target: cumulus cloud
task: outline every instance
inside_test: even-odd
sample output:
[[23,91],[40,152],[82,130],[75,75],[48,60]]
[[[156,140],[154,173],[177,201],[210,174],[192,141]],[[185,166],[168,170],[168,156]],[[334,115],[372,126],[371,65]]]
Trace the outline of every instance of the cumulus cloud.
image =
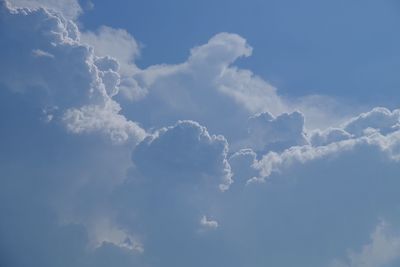
[[[397,180],[399,132],[395,132],[384,135],[377,132],[359,137],[351,136],[343,140],[332,139],[325,145],[296,145],[280,152],[269,152],[260,159],[252,149],[243,149],[228,158],[234,182],[227,191],[217,196],[205,186],[187,178],[201,177],[196,172],[198,166],[204,166],[199,169],[211,169],[192,155],[211,154],[192,150],[187,134],[200,126],[191,123],[189,129],[181,128],[185,124],[164,129],[145,140],[133,153],[133,161],[136,165],[127,184],[118,193],[121,223],[128,229],[145,233],[143,237],[145,250],[164,262],[202,266],[208,262],[196,254],[190,254],[190,250],[185,250],[189,255],[174,261],[172,244],[190,244],[193,250],[212,253],[200,243],[213,240],[219,253],[231,255],[229,261],[217,256],[212,259],[219,264],[241,262],[256,266],[261,262],[273,265],[292,266],[301,262],[309,266],[328,266],[332,259],[363,246],[380,217],[396,217]],[[219,224],[214,234],[198,237],[194,233],[200,214],[211,214],[201,218],[200,223],[203,227]],[[387,258],[381,250],[376,250],[374,258]],[[265,180],[267,184],[254,184],[247,181]],[[147,203],[145,210],[142,205],[127,205],[121,203]],[[160,222],[167,231],[157,231]],[[182,147],[186,147],[189,154],[180,153]],[[292,129],[303,129],[297,125],[294,120]],[[166,141],[152,144],[158,137]],[[176,154],[170,153],[165,157],[165,151],[171,151],[172,147]],[[276,131],[281,130],[280,124],[276,124]],[[235,255],[235,250],[241,250],[240,255]],[[189,140],[197,140],[202,138],[189,138]],[[167,138],[168,130],[172,136]]]
[[81,40],[84,42],[89,44],[95,48],[95,54],[101,57],[108,56],[113,57],[118,60],[122,67],[125,72],[129,73],[129,69],[134,67],[133,63],[136,57],[140,56],[140,51],[139,46],[136,40],[126,30],[120,29],[116,29],[105,26],[101,26],[97,31],[93,32],[83,32],[81,35]]
[[107,26],[103,26],[94,32],[88,31],[81,34],[81,41],[87,43],[94,47],[95,54],[101,57],[110,56],[118,60],[120,67],[119,72],[121,79],[119,86],[122,93],[131,100],[138,100],[145,96],[146,92],[145,88],[140,87],[137,81],[133,77],[140,69],[135,65],[134,61],[140,54],[140,49],[139,45],[132,35],[129,34],[126,30],[120,29],[115,29]]
[[111,101],[103,106],[93,105],[85,106],[79,109],[71,109],[67,110],[62,119],[65,123],[68,130],[74,133],[84,133],[99,132],[103,133],[107,136],[109,136],[112,141],[119,144],[129,140],[136,142],[144,137],[145,133],[138,125],[133,122],[128,120],[122,115],[118,114],[120,111],[120,107],[114,102]]
[[77,0],[7,0],[12,6],[16,7],[20,7],[35,8],[44,7],[53,10],[62,14],[65,18],[70,19],[76,19],[82,12],[82,8]]
[[[339,266],[375,266],[395,264],[398,259],[399,236],[379,218],[398,224],[400,138],[398,110],[377,108],[324,130],[308,130],[305,125],[311,109],[304,109],[304,101],[289,101],[278,94],[278,90],[253,72],[233,66],[237,59],[250,56],[253,50],[242,36],[228,33],[217,34],[207,42],[192,49],[186,62],[175,65],[156,65],[143,70],[136,67],[134,60],[140,55],[138,42],[125,30],[102,27],[98,31],[81,33],[75,23],[67,19],[75,17],[32,6],[22,9],[11,8],[1,1],[0,18],[0,89],[0,120],[2,124],[0,143],[0,209],[4,215],[0,223],[0,264],[8,266],[230,266],[329,266],[334,258]],[[133,103],[119,96],[120,90],[131,91]]]
[[[99,136],[93,135],[87,137],[68,134],[63,125],[41,121],[41,112],[35,105],[27,103],[25,96],[1,89],[1,111],[0,119],[2,123],[0,165],[2,178],[0,184],[0,209],[5,216],[0,225],[0,265],[9,266],[99,266],[98,258],[113,258],[114,266],[128,266],[123,264],[124,259],[130,263],[137,262],[138,252],[134,248],[136,239],[130,238],[133,247],[129,250],[120,239],[104,235],[107,229],[97,233],[98,218],[109,217],[107,197],[115,186],[124,178],[126,169],[132,164],[129,159],[130,147],[112,145]],[[14,117],[11,121],[10,114]]]
[[[309,137],[304,129],[304,119],[300,113],[284,114],[275,118],[267,112],[250,118],[250,125],[249,132],[252,137],[249,141],[256,140],[249,150],[242,150],[232,156],[232,160],[240,162],[242,157],[246,162],[249,155],[254,155],[248,159],[252,158],[251,168],[259,171],[260,177],[251,179],[254,181],[262,181],[274,172],[278,172],[282,169],[293,164],[302,163],[315,160],[337,154],[346,151],[356,149],[361,146],[368,146],[378,149],[387,155],[388,159],[397,161],[399,157],[398,150],[398,142],[399,132],[397,129],[398,120],[397,115],[397,110],[392,111],[382,108],[376,108],[371,111],[355,117],[344,123],[343,128],[329,128],[323,131],[316,130],[308,133]],[[267,144],[271,147],[270,151],[265,148]],[[262,157],[256,161],[257,154]]]
[[[274,114],[279,114],[286,110],[284,103],[271,85],[254,75],[251,71],[239,69],[231,65],[238,59],[251,55],[252,49],[244,38],[238,35],[229,33],[221,33],[214,36],[206,43],[193,48],[187,60],[181,64],[171,65],[155,65],[139,71],[131,76],[146,95],[132,104],[122,100],[121,104],[127,115],[140,122],[146,127],[158,128],[173,124],[178,120],[193,120],[205,125],[212,132],[222,134],[234,142],[246,135],[246,129],[239,126],[246,123],[249,116],[254,115],[255,111],[261,112],[267,110]],[[138,87],[131,87],[134,92]]]
[[123,142],[129,139],[136,143],[144,137],[145,133],[138,125],[119,114],[121,107],[111,98],[117,93],[120,80],[117,61],[109,57],[98,57],[94,55],[93,48],[79,43],[79,31],[74,23],[44,9],[9,9],[3,1],[1,7],[1,29],[2,41],[0,45],[4,53],[3,59],[0,65],[5,71],[0,74],[0,82],[5,88],[14,92],[32,96],[38,99],[37,106],[50,111],[49,107],[56,107],[57,113],[51,115],[55,118],[66,123],[67,128],[76,133],[98,131],[109,135],[115,142]]
[[255,177],[259,176],[259,171],[255,168],[255,164],[258,162],[257,158],[257,154],[251,149],[242,149],[236,152],[229,158],[229,162],[231,166],[232,170],[234,174],[234,179],[235,181],[234,186],[238,184],[242,186],[247,183],[247,181]]
[[323,131],[316,130],[316,131],[310,133],[310,141],[312,145],[316,146],[320,146],[327,145],[332,143],[350,139],[351,137],[352,139],[352,135],[341,128],[329,128]]
[[[146,127],[160,128],[166,125],[172,125],[178,120],[193,120],[207,126],[210,131],[224,135],[230,142],[235,151],[243,147],[242,141],[248,136],[247,128],[242,126],[248,124],[248,119],[262,113],[268,113],[275,117],[285,113],[293,115],[298,110],[309,119],[302,122],[309,128],[332,126],[331,122],[339,122],[344,117],[337,118],[345,109],[339,109],[337,103],[329,97],[315,96],[292,98],[281,96],[275,87],[248,69],[240,68],[234,65],[238,59],[251,56],[253,49],[244,38],[236,34],[228,33],[219,33],[212,37],[205,43],[190,50],[190,54],[186,61],[173,65],[163,64],[151,66],[145,69],[136,69],[131,75],[127,75],[130,81],[123,89],[125,95],[131,95],[134,103],[122,98],[121,103],[127,115],[133,119],[139,121]],[[100,38],[102,33],[98,33],[96,38]],[[299,140],[300,144],[305,144]]]
[[303,114],[296,112],[291,113],[284,113],[276,117],[276,118],[269,113],[264,113],[258,114],[249,118],[248,126],[250,148],[259,153],[264,154],[270,150],[279,151],[295,146],[303,146],[308,144],[304,128],[304,119]]
[[208,219],[205,215],[201,218],[200,223],[200,225],[205,228],[211,229],[215,229],[218,228],[218,223],[217,221]]
[[[113,224],[108,228],[96,233],[97,225],[103,220],[113,221],[107,205],[99,206],[101,202],[106,203],[112,189],[124,179],[126,170],[131,166],[130,153],[133,145],[145,138],[145,131],[120,113],[120,106],[111,98],[117,93],[119,80],[118,63],[114,58],[94,56],[93,48],[80,43],[78,26],[60,15],[43,8],[30,8],[16,9],[1,0],[0,4],[1,68],[5,70],[0,74],[1,121],[4,128],[0,140],[2,149],[0,162],[2,179],[0,187],[1,202],[0,208],[7,218],[0,223],[0,265],[11,266],[100,266],[111,259],[115,266],[128,266],[139,261],[140,244],[132,234],[124,232]],[[85,135],[75,135],[70,133],[88,133]],[[112,235],[106,235],[107,229]]]
[[[252,244],[253,251],[248,251],[242,245],[242,255],[249,253],[256,258],[247,257],[246,262],[256,266],[260,262],[284,266],[296,266],[299,262],[308,266],[328,266],[333,258],[343,259],[338,266],[395,266],[398,258],[397,234],[386,227],[376,226],[381,218],[386,218],[398,225],[396,188],[398,184],[397,173],[399,169],[398,155],[399,133],[395,132],[385,135],[376,133],[358,138],[335,142],[328,145],[315,147],[309,145],[288,149],[281,153],[270,152],[258,161],[254,152],[248,150],[235,154],[230,160],[234,176],[233,191],[229,191],[218,220],[224,228],[219,230],[234,229],[245,234],[234,237],[236,232],[232,230],[223,235],[233,237],[225,242]],[[241,189],[235,188],[236,180],[244,176],[248,179],[258,170],[267,183],[261,184],[248,183]],[[236,178],[236,169],[243,170]],[[372,241],[367,241],[372,231]],[[348,250],[357,252],[348,254]],[[262,252],[256,247],[263,247]],[[246,170],[245,165],[252,167]],[[230,209],[226,206],[235,207]]]
[[400,259],[400,237],[392,231],[390,231],[390,227],[384,221],[377,225],[375,231],[371,235],[370,239],[372,240],[367,244],[362,247],[361,251],[357,252],[351,251],[348,256],[348,263],[337,260],[333,263],[332,263],[331,267],[378,267],[387,266],[397,262],[398,265],[398,259]]
[[254,165],[260,170],[261,180],[271,175],[272,172],[279,172],[281,168],[284,168],[292,164],[301,163],[335,155],[344,151],[352,150],[360,146],[370,146],[372,149],[377,148],[387,155],[388,159],[395,160],[397,161],[399,157],[398,151],[399,139],[399,132],[395,132],[386,136],[374,132],[371,136],[364,136],[357,138],[331,143],[327,145],[314,147],[309,145],[298,147],[292,147],[282,152],[283,153],[270,152],[263,156],[261,160]]
[[116,247],[120,248],[124,250],[128,250],[134,253],[143,253],[144,251],[143,245],[132,235],[122,229],[117,227],[114,222],[110,221],[110,218],[104,218],[98,219],[89,227],[93,228],[90,233],[92,236],[90,245],[96,249],[100,248],[106,243],[112,244]]
[[161,129],[138,145],[133,153],[133,160],[139,172],[145,173],[146,177],[154,177],[154,179],[171,179],[166,181],[168,183],[201,183],[204,178],[218,187],[222,190],[227,190],[232,182],[230,166],[227,159],[228,148],[228,144],[226,140],[223,136],[210,135],[206,128],[193,121],[180,121],[175,126]]
[[374,133],[380,133],[384,135],[398,131],[400,126],[399,121],[399,110],[397,109],[391,111],[386,108],[381,107],[377,107],[369,111],[361,114],[355,117],[349,119],[342,124],[342,126],[327,129],[323,131],[317,130],[310,132],[310,140],[315,146],[324,145],[344,140],[370,135]]
[[365,131],[368,131],[368,129],[376,130],[384,134],[396,131],[400,129],[400,110],[395,110],[391,111],[385,108],[377,107],[370,111],[359,115],[348,122],[344,125],[344,129],[348,132],[357,136],[363,135]]

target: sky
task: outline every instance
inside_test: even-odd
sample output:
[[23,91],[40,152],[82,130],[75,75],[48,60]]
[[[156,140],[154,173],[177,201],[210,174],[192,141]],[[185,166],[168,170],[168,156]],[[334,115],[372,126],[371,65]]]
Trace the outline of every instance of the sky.
[[144,45],[143,56],[136,62],[143,67],[163,63],[179,63],[187,57],[189,49],[195,45],[200,45],[211,36],[220,32],[232,32],[243,36],[255,48],[253,56],[238,63],[239,66],[244,66],[253,70],[276,86],[285,94],[300,96],[306,94],[323,94],[338,97],[361,104],[366,102],[370,105],[390,103],[395,108],[396,102],[392,100],[396,95],[400,80],[394,70],[399,67],[400,55],[399,50],[400,38],[395,33],[400,24],[400,4],[395,0],[337,1],[323,2],[316,0],[295,1],[291,0],[246,1],[242,0],[196,1],[173,0],[167,1],[131,1],[118,0],[110,2],[102,0],[95,4],[95,8],[83,16],[81,20],[86,28],[93,29],[105,24],[114,27],[127,29]]
[[0,0],[0,214],[0,266],[15,267],[35,266],[48,267],[181,267],[185,266],[278,267],[395,267],[400,265],[400,179],[400,112],[397,101],[399,96],[400,38],[396,33],[400,22],[400,5],[396,0],[329,1],[305,0],[164,1],[26,0]]

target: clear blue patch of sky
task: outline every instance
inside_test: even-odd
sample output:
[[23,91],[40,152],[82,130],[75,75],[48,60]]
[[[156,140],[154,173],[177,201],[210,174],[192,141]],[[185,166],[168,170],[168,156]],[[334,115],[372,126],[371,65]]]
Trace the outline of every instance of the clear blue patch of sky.
[[190,48],[204,43],[215,34],[223,31],[237,33],[246,38],[254,50],[253,55],[249,58],[237,61],[237,65],[250,69],[279,88],[279,93],[294,96],[311,94],[323,94],[371,105],[385,105],[392,108],[397,107],[400,100],[400,0],[338,0],[332,1],[310,0],[172,0],[152,0],[140,1],[115,0],[111,1],[94,1],[94,9],[85,13],[80,19],[85,28],[93,30],[102,25],[126,29],[143,45],[142,56],[136,63],[142,67],[162,63],[180,63],[188,57]]

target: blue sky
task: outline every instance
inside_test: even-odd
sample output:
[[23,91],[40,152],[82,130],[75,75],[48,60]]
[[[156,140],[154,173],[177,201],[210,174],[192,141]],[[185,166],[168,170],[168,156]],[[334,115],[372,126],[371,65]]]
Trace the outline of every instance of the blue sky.
[[400,54],[397,30],[400,20],[400,5],[395,1],[227,1],[154,1],[0,0],[0,202],[0,266],[15,267],[35,266],[46,267],[182,267],[213,266],[250,267],[395,267],[400,265],[400,198],[398,193],[400,165],[400,112],[398,100]]
[[255,48],[253,56],[237,64],[251,69],[278,87],[283,93],[293,95],[316,94],[326,94],[344,98],[349,101],[379,105],[387,104],[394,108],[396,104],[395,100],[400,81],[395,69],[399,68],[400,56],[399,48],[400,38],[396,32],[400,24],[400,7],[396,0],[374,1],[342,1],[323,2],[315,0],[297,1],[292,0],[276,1],[226,1],[222,0],[216,1],[129,1],[117,0],[112,2],[104,1],[95,4],[95,8],[84,15],[81,20],[87,29],[94,29],[105,24],[113,27],[127,29],[144,47],[141,58],[137,62],[141,67],[163,63],[179,63],[188,56],[190,48],[203,42],[218,32],[234,32],[244,37]]

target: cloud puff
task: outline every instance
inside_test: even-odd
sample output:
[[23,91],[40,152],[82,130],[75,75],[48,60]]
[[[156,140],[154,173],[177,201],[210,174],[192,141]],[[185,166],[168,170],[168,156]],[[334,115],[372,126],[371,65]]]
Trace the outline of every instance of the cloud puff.
[[398,131],[400,126],[399,121],[399,110],[395,110],[391,111],[386,108],[377,107],[369,111],[361,114],[344,122],[341,127],[333,128],[329,128],[323,131],[315,130],[310,133],[310,140],[312,144],[316,146],[325,145],[336,142],[353,138],[361,137],[366,135],[370,135],[377,132],[386,135],[393,132]]
[[230,165],[227,160],[228,144],[226,140],[223,136],[210,135],[206,128],[193,121],[180,121],[175,126],[161,129],[138,145],[133,153],[133,160],[139,172],[144,173],[145,175],[154,179],[168,179],[166,183],[201,183],[202,179],[211,179],[211,183],[215,184],[222,190],[227,190],[232,182],[231,177]]
[[[239,245],[243,256],[248,253],[253,255],[246,258],[245,263],[257,266],[261,262],[272,265],[295,266],[300,262],[308,266],[330,266],[331,260],[339,258],[340,266],[390,266],[398,260],[396,231],[383,230],[376,226],[381,217],[397,226],[399,219],[397,212],[398,197],[395,189],[398,185],[397,173],[399,169],[398,155],[399,133],[395,132],[385,135],[377,133],[347,140],[330,143],[329,145],[314,147],[309,145],[287,149],[281,153],[269,152],[258,162],[254,153],[250,149],[236,154],[230,159],[235,182],[227,195],[219,216],[217,221],[223,226],[224,236],[232,237],[224,242],[239,244],[252,244],[250,249]],[[258,170],[263,178],[268,178],[264,184],[248,184],[241,188],[235,187],[237,179],[244,174],[248,180]],[[348,250],[359,251],[361,247],[361,253],[346,254]],[[372,231],[372,241],[367,241]],[[236,170],[242,171],[236,178]],[[236,237],[234,233],[243,233]],[[245,161],[250,168],[245,168]]]
[[[229,256],[229,261],[224,257],[214,256],[212,260],[220,264],[229,262],[232,266],[238,266],[237,261],[258,267],[260,262],[273,265],[292,266],[301,262],[309,266],[328,266],[334,258],[346,259],[348,249],[355,250],[366,244],[370,232],[374,230],[380,217],[397,221],[396,212],[397,185],[399,132],[383,135],[377,132],[359,137],[351,137],[345,140],[333,141],[326,145],[297,145],[281,152],[269,152],[259,160],[256,153],[250,149],[241,150],[229,157],[234,182],[228,190],[220,195],[213,194],[205,185],[189,179],[199,177],[197,166],[210,170],[209,164],[200,164],[204,159],[213,157],[202,156],[202,161],[193,155],[211,155],[193,149],[192,141],[201,139],[188,136],[201,136],[199,126],[192,122],[186,122],[181,125],[162,129],[139,145],[133,155],[134,169],[127,184],[117,193],[120,210],[119,223],[128,230],[141,232],[145,251],[164,263],[203,266],[208,261],[189,251],[208,253],[216,246],[218,252]],[[210,214],[214,220],[202,216],[203,226],[215,226],[214,221],[220,226],[206,235],[196,237],[195,230],[200,214]],[[176,261],[177,253],[173,247],[186,247],[178,244],[189,244],[193,250],[184,250],[186,254]],[[250,178],[255,176],[268,182],[264,184],[245,183]],[[293,129],[303,129],[298,127],[297,120],[293,120]],[[378,251],[374,257],[381,258],[387,257]],[[203,247],[201,242],[207,242],[210,248]],[[188,154],[180,152],[182,147],[186,148]],[[158,231],[161,223],[166,231]],[[281,130],[280,124],[276,124],[277,131]],[[143,257],[150,261],[148,254]],[[200,165],[191,165],[198,161]],[[138,203],[146,203],[145,207]],[[237,255],[233,252],[242,251]]]
[[0,75],[0,82],[3,87],[16,93],[24,94],[35,99],[39,108],[58,111],[54,114],[50,114],[57,120],[65,122],[68,129],[75,133],[99,131],[108,135],[116,142],[123,142],[129,139],[136,143],[144,137],[145,133],[138,125],[119,114],[121,107],[111,97],[117,93],[120,79],[118,71],[118,62],[109,57],[99,57],[95,56],[92,48],[79,42],[79,31],[74,23],[41,8],[33,10],[27,9],[9,9],[3,1],[1,7],[1,29],[2,41],[0,45],[4,55],[0,67],[5,70]]
[[357,252],[350,252],[348,256],[348,263],[340,261],[336,261],[332,263],[331,267],[370,267],[389,266],[393,266],[397,265],[400,258],[400,239],[398,235],[392,231],[390,231],[390,227],[385,222],[381,222],[376,228],[370,237],[371,241],[367,244],[362,247],[361,251]]
[[200,221],[200,225],[205,228],[211,229],[215,229],[218,228],[218,222],[214,220],[210,220],[205,216],[203,216]]
[[[2,149],[0,154],[1,176],[0,192],[1,198],[0,210],[8,217],[0,223],[0,265],[11,266],[100,266],[111,259],[115,266],[127,266],[137,263],[140,245],[132,234],[124,232],[113,224],[107,228],[98,226],[104,220],[113,221],[107,206],[98,203],[106,203],[111,191],[124,179],[126,170],[131,166],[130,153],[133,145],[145,138],[144,130],[120,114],[120,106],[112,98],[118,91],[119,78],[117,61],[109,57],[96,57],[92,48],[80,43],[78,26],[60,15],[43,8],[33,9],[26,8],[20,9],[11,8],[2,0],[0,4],[1,67],[0,82],[2,131],[0,140]],[[88,133],[84,135],[69,135],[68,131],[75,133]],[[95,230],[100,228],[104,229],[100,233]],[[115,147],[114,143],[122,144]]]
[[385,108],[377,107],[370,111],[362,114],[354,118],[348,122],[344,126],[344,130],[354,135],[359,136],[363,135],[365,131],[368,131],[368,129],[376,130],[384,134],[390,133],[400,129],[400,110],[395,110],[391,111]]
[[97,135],[84,136],[67,134],[63,125],[56,123],[48,123],[41,120],[41,110],[27,100],[24,95],[16,94],[2,88],[0,92],[0,119],[2,123],[0,163],[1,172],[0,191],[0,209],[5,217],[0,223],[0,265],[9,266],[101,266],[98,259],[113,259],[114,266],[125,266],[137,262],[139,253],[134,249],[136,238],[130,234],[125,233],[133,245],[129,249],[119,238],[123,232],[119,230],[117,235],[103,227],[101,233],[97,232],[102,217],[111,217],[106,204],[110,193],[124,178],[126,170],[131,166],[130,156],[131,146],[116,146]]
[[[173,124],[179,120],[193,120],[205,125],[212,132],[224,135],[228,139],[234,151],[244,148],[243,140],[248,136],[247,128],[242,125],[247,125],[249,117],[268,112],[274,117],[286,113],[290,114],[298,110],[308,118],[307,125],[314,129],[317,125],[330,126],[332,121],[338,122],[337,104],[331,99],[327,97],[310,96],[298,98],[282,97],[276,88],[250,70],[239,68],[234,65],[238,59],[251,56],[252,48],[242,36],[230,33],[219,33],[212,37],[205,43],[190,50],[190,54],[186,61],[179,64],[171,65],[163,64],[151,66],[145,69],[137,69],[130,75],[125,76],[131,81],[123,90],[124,95],[131,95],[130,99],[134,100],[134,104],[123,98],[119,98],[125,114],[145,127],[152,128],[158,128]],[[120,39],[114,29],[115,40]],[[298,144],[304,144],[299,137]],[[100,39],[101,32],[96,35]],[[282,143],[280,149],[285,148]]]
[[142,139],[145,135],[145,131],[136,124],[127,120],[123,115],[117,114],[121,111],[119,105],[111,101],[102,106],[94,105],[88,105],[78,109],[71,109],[67,110],[62,119],[65,123],[68,130],[74,133],[84,133],[99,132],[103,133],[107,136],[109,136],[112,141],[119,144],[132,139],[134,143]]
[[[191,49],[190,55],[185,62],[175,65],[155,65],[139,71],[130,77],[136,81],[137,86],[147,94],[132,104],[122,99],[121,103],[126,114],[146,127],[158,128],[173,124],[179,120],[193,120],[205,125],[212,132],[224,135],[233,143],[247,134],[246,129],[239,126],[246,123],[248,118],[256,112],[269,111],[274,114],[279,114],[287,109],[281,98],[277,94],[276,89],[248,70],[239,69],[231,65],[239,58],[250,56],[253,49],[247,44],[245,39],[238,35],[227,33],[221,33],[214,36],[206,43]],[[132,87],[134,92],[137,87]]]
[[350,139],[351,137],[352,139],[352,135],[341,128],[329,128],[323,131],[318,131],[318,130],[311,133],[310,134],[310,141],[312,145],[317,146],[322,146],[327,145],[332,143]]
[[60,13],[67,19],[75,19],[82,13],[82,9],[77,0],[6,0],[9,2],[15,7],[37,8],[42,7],[48,8]]
[[110,56],[116,58],[123,67],[129,67],[127,65],[132,64],[136,57],[140,56],[140,51],[139,46],[136,40],[126,30],[120,29],[116,29],[106,26],[102,26],[95,32],[85,32],[81,33],[81,40],[84,42],[89,44],[95,48],[95,54],[101,57]]
[[[277,137],[285,139],[285,132],[289,137],[296,136],[300,136],[300,143],[294,143],[287,145],[283,151],[279,152],[272,151],[264,154],[261,159],[257,162],[252,163],[252,167],[260,170],[261,180],[269,176],[274,172],[279,172],[281,168],[294,164],[307,162],[355,149],[360,146],[369,146],[377,148],[387,155],[389,159],[398,160],[398,139],[399,133],[397,129],[398,120],[397,115],[397,110],[392,111],[382,108],[376,108],[371,111],[360,115],[351,119],[344,124],[343,128],[330,128],[324,131],[315,131],[310,133],[310,144],[307,140],[303,127],[302,120],[289,121],[289,125],[294,129],[297,134],[293,134],[290,130],[282,130],[278,123],[280,117],[275,118],[276,124],[272,129],[278,132]],[[273,121],[273,117],[268,114],[261,114],[257,119]],[[259,137],[259,140],[272,140],[272,145],[274,140],[274,135],[271,136]],[[261,125],[257,132],[268,131],[268,126],[264,130]],[[262,148],[263,144],[258,143],[254,149],[256,150]],[[283,118],[288,116],[287,114],[282,116]]]
[[246,184],[248,180],[250,180],[255,177],[259,176],[259,170],[255,169],[255,165],[258,161],[257,158],[257,154],[251,149],[242,149],[236,152],[229,158],[229,162],[231,166],[234,176],[235,183],[233,185],[235,188],[239,183],[241,187]]
[[250,117],[248,122],[249,140],[250,148],[259,153],[264,154],[269,151],[280,151],[293,146],[303,146],[308,144],[304,128],[304,115],[298,112],[289,113],[284,113],[276,117],[272,116],[271,114],[266,112]]
[[[174,263],[179,265],[194,262],[190,255],[193,248],[203,248],[205,240],[214,236],[198,234],[208,229],[217,229],[218,224],[216,211],[212,209],[215,201],[230,190],[232,172],[227,158],[228,146],[226,139],[222,136],[210,135],[206,128],[193,121],[180,121],[174,125],[159,129],[136,146],[132,153],[132,161],[134,165],[129,172],[126,180],[116,191],[112,199],[118,225],[127,232],[139,236],[144,248],[143,259],[150,262],[154,260],[168,265]],[[203,214],[208,214],[205,220],[201,220]],[[181,256],[177,257],[178,249]],[[208,216],[216,219],[210,220]]]
[[266,177],[270,176],[272,172],[277,171],[289,165],[299,163],[303,163],[314,160],[331,156],[345,151],[352,150],[360,146],[366,146],[375,147],[387,155],[389,159],[396,160],[399,158],[398,150],[399,138],[399,132],[395,132],[386,136],[378,134],[374,134],[370,136],[363,136],[363,137],[336,142],[323,146],[314,147],[309,145],[298,147],[293,147],[288,149],[281,153],[270,152],[263,156],[263,157],[256,165],[260,170],[262,180]]
[[[246,40],[240,36],[236,34],[226,33],[219,33],[210,39],[207,44],[202,45],[191,49],[191,54],[188,60],[189,64],[196,68],[200,67],[203,68],[207,65],[212,65],[210,71],[216,71],[218,74],[222,69],[227,67],[240,57],[245,57],[250,56],[252,52],[252,48],[248,45]],[[204,72],[204,68],[200,71]]]
[[[392,188],[397,186],[398,180],[396,174],[399,168],[399,131],[366,132],[361,136],[351,135],[341,128],[328,130],[323,143],[292,147],[281,152],[269,152],[258,161],[256,153],[249,149],[237,152],[230,159],[235,182],[223,205],[233,205],[233,210],[224,206],[218,220],[226,229],[235,229],[239,232],[246,230],[245,234],[226,242],[248,243],[255,242],[254,249],[259,246],[269,250],[268,259],[253,251],[251,255],[259,255],[254,258],[245,260],[248,263],[267,262],[272,265],[293,266],[299,262],[311,266],[330,266],[329,259],[340,258],[333,266],[391,266],[395,266],[398,259],[396,233],[380,226],[376,227],[377,221],[383,217],[398,223],[396,192]],[[235,187],[237,181],[256,181],[260,178],[251,179],[258,171],[262,181],[267,181],[266,185],[247,184],[243,189]],[[361,252],[347,254],[347,250],[358,251],[361,247]],[[234,231],[223,234],[227,236],[234,236]],[[371,242],[366,239],[372,231]],[[319,251],[320,256],[315,257],[315,251]],[[239,219],[249,217],[245,222]],[[356,121],[359,116],[348,121]],[[364,122],[369,126],[373,122]],[[346,238],[347,232],[352,238]]]
[[89,31],[81,33],[81,41],[87,43],[94,47],[94,51],[96,55],[101,57],[110,56],[118,60],[120,66],[119,73],[121,79],[119,85],[121,92],[127,97],[132,100],[137,100],[143,98],[147,92],[145,88],[140,87],[137,81],[132,77],[141,70],[135,65],[134,61],[140,54],[140,47],[136,40],[126,30],[120,29],[116,29],[102,25],[97,31],[93,32]]

